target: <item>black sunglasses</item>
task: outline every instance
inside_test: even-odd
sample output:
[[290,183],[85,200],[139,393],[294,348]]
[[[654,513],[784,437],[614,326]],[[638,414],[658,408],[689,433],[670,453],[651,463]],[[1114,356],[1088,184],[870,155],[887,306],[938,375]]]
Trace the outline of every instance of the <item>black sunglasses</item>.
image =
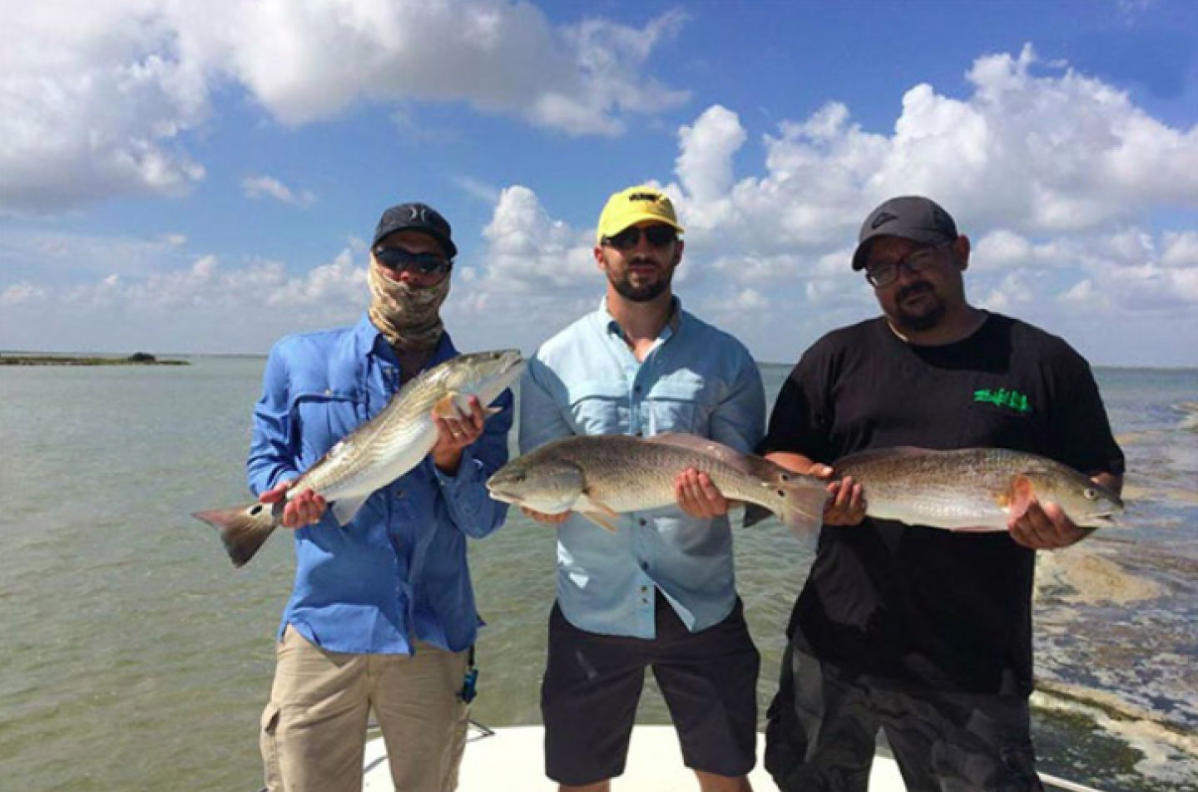
[[677,239],[676,230],[666,225],[653,225],[643,229],[635,226],[630,227],[612,236],[603,238],[604,243],[618,250],[625,251],[633,249],[639,244],[642,232],[649,245],[656,248],[665,247]]
[[419,253],[412,253],[401,248],[392,247],[378,248],[373,251],[374,256],[381,266],[396,272],[409,271],[414,271],[426,276],[443,275],[451,269],[453,263],[439,254],[429,252]]

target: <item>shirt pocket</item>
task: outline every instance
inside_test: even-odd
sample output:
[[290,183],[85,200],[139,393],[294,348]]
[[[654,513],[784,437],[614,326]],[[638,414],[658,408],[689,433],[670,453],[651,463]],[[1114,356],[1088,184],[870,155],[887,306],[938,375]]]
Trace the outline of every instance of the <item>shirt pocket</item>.
[[300,462],[305,469],[312,466],[339,441],[353,432],[365,419],[365,405],[354,392],[338,392],[330,389],[314,390],[295,390],[290,407],[292,431],[299,439]]
[[711,410],[704,400],[705,382],[703,378],[695,376],[673,378],[656,382],[641,405],[642,415],[641,425],[646,436],[674,432],[688,433],[708,436]]
[[624,382],[598,381],[584,381],[570,386],[568,393],[569,407],[575,433],[580,435],[613,434],[625,433],[630,424],[629,415],[629,396]]

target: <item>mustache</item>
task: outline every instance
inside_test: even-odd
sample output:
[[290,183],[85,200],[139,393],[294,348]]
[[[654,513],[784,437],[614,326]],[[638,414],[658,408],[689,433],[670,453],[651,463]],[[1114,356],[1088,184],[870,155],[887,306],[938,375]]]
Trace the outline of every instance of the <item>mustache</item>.
[[896,301],[900,302],[911,296],[932,291],[931,285],[925,282],[918,282],[905,287],[898,292],[895,297]]

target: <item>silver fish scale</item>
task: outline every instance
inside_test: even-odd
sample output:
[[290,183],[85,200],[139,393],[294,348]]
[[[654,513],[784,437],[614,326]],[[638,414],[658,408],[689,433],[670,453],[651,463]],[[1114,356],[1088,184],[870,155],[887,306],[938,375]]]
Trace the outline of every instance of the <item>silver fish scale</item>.
[[870,516],[898,520],[910,524],[924,524],[948,527],[985,527],[1001,530],[1007,527],[1007,504],[1013,478],[1021,473],[1038,472],[1075,475],[1063,466],[1018,452],[1001,449],[966,449],[958,451],[910,453],[867,452],[837,463],[835,469],[838,475],[851,477],[862,485]]
[[762,503],[769,485],[716,458],[664,443],[655,443],[624,436],[610,436],[597,443],[594,438],[588,438],[585,444],[573,444],[568,441],[556,447],[553,455],[572,462],[583,471],[590,498],[618,512],[652,509],[676,503],[673,487],[677,474],[689,467],[707,474],[727,498]]
[[386,485],[416,466],[429,453],[436,441],[436,428],[430,414],[435,405],[457,387],[463,394],[476,393],[484,405],[493,400],[507,387],[506,382],[495,383],[490,377],[474,376],[466,356],[459,356],[408,382],[377,415],[338,443],[298,481],[292,491],[297,493],[309,487],[329,500],[365,495]]

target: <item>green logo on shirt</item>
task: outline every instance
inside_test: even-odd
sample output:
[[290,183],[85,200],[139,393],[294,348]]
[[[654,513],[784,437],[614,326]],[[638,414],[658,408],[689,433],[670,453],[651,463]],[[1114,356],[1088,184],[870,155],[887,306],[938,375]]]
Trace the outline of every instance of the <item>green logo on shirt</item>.
[[1029,413],[1032,409],[1027,396],[1016,391],[1003,388],[996,390],[985,389],[974,391],[974,401],[988,403],[1014,410],[1021,413]]

